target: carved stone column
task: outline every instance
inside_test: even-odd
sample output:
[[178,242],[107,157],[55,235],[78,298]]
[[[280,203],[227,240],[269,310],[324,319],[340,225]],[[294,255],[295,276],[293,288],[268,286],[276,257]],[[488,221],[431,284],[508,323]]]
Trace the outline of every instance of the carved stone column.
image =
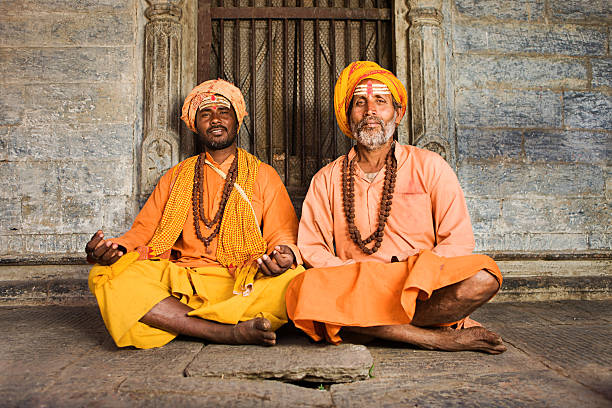
[[408,19],[410,27],[408,32],[409,88],[411,107],[410,124],[411,144],[437,152],[453,165],[455,161],[455,145],[452,141],[452,136],[449,131],[446,90],[446,69],[444,39],[442,27],[443,16],[441,10],[443,0],[409,0],[409,8]]
[[182,82],[182,31],[181,20],[183,0],[168,1],[156,0],[146,0],[149,6],[145,11],[145,15],[149,20],[145,27],[144,84],[144,112],[143,139],[141,151],[140,192],[141,199],[146,198],[151,192],[162,174],[180,160],[180,114]]

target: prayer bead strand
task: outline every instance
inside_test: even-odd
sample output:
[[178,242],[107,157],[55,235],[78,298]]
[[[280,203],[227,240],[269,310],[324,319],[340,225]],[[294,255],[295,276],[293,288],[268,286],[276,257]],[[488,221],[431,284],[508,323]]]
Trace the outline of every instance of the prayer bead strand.
[[[355,166],[355,157],[349,162],[347,153],[343,161],[342,172],[342,183],[343,203],[344,211],[348,227],[348,233],[352,240],[365,254],[370,255],[378,251],[382,244],[386,222],[390,214],[397,172],[397,162],[394,155],[395,142],[394,141],[385,160],[385,177],[379,210],[377,228],[371,235],[364,240],[362,240],[360,231],[355,224],[355,197],[354,188]],[[374,246],[370,249],[365,246],[374,240]]]
[[[213,239],[217,236],[220,230],[221,222],[224,210],[234,185],[237,175],[237,154],[235,157],[227,174],[223,189],[222,197],[217,212],[212,220],[208,220],[205,215],[204,207],[203,180],[203,172],[206,157],[205,153],[201,153],[198,158],[195,168],[192,198],[192,205],[195,231],[198,238],[208,248]],[[208,229],[215,225],[213,232],[208,237],[204,237],[200,229],[200,218]]]

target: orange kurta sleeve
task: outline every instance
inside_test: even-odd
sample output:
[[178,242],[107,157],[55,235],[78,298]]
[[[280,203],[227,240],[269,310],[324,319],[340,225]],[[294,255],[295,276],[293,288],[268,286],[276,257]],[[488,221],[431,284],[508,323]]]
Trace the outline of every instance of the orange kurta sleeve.
[[136,247],[147,245],[153,236],[156,229],[162,217],[164,208],[169,196],[172,177],[172,168],[162,176],[151,195],[137,216],[130,230],[120,237],[111,239],[112,242],[122,245],[126,248],[128,252],[133,251]]
[[292,250],[296,259],[296,264],[302,264],[302,259],[301,254],[296,244],[297,240],[298,222],[297,217],[289,196],[285,187],[276,171],[269,165],[262,163],[259,169],[253,194],[255,199],[259,200],[263,203],[262,214],[262,234],[268,245],[268,254],[278,245],[288,245]]

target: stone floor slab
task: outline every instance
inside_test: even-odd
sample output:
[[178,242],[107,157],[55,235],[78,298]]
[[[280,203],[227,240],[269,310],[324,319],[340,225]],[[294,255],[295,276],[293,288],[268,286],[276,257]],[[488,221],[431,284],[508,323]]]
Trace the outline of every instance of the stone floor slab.
[[460,375],[451,375],[410,379],[402,378],[386,378],[348,384],[332,385],[331,390],[334,407],[346,407],[383,406],[444,407],[578,407],[609,407],[611,402],[599,394],[585,389],[577,383],[547,371],[541,370],[533,371],[526,370],[516,373],[486,374],[468,373],[464,372]]
[[523,352],[509,345],[505,353],[498,355],[492,355],[470,352],[459,352],[447,353],[435,351],[422,350],[409,347],[392,344],[377,343],[368,345],[368,349],[374,358],[373,378],[394,378],[401,377],[409,379],[445,375],[453,375],[459,372],[497,373],[521,372],[527,365],[532,369],[547,369],[544,365],[537,361],[533,361]]
[[193,407],[234,407],[238,408],[265,407],[332,407],[331,395],[328,391],[306,388],[276,381],[257,381],[234,379],[217,379],[192,377],[164,379],[150,377],[141,379],[133,378],[123,383],[119,389],[120,394],[127,395],[135,401],[139,401],[147,407],[166,407],[170,406]]
[[186,375],[192,377],[243,378],[274,379],[284,381],[300,381],[330,383],[348,382],[366,379],[373,361],[370,353],[364,345],[343,344],[338,346],[311,343],[305,336],[289,336],[279,337],[278,344],[274,347],[214,345],[207,345],[187,367],[185,371]]

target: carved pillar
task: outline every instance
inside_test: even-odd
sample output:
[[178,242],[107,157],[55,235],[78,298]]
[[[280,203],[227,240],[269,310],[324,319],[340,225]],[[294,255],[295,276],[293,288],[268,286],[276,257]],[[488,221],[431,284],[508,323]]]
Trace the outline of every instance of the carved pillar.
[[443,17],[441,12],[442,0],[409,0],[409,7],[408,20],[410,26],[408,33],[408,54],[410,71],[409,89],[411,105],[410,125],[411,143],[419,147],[427,148],[440,154],[453,166],[455,161],[455,145],[452,141],[452,136],[449,131],[446,90],[446,72],[444,37],[442,26]]
[[141,155],[140,198],[145,198],[150,194],[162,174],[180,160],[180,119],[181,93],[182,31],[181,20],[183,0],[168,1],[156,0],[146,0],[149,6],[145,11],[145,15],[149,20],[145,27],[144,84],[144,113],[143,136]]

